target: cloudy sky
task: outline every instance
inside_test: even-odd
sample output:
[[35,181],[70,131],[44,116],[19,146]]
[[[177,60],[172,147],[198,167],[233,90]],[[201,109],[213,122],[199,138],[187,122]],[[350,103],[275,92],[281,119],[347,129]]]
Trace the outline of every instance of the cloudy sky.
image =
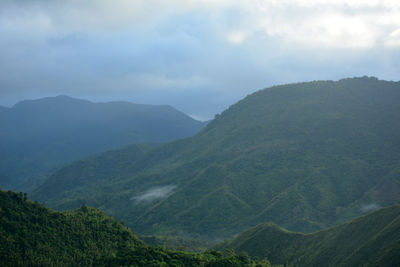
[[148,0],[0,0],[0,105],[9,106],[23,99],[64,94],[96,101],[123,100],[139,103],[158,104],[169,104],[197,118],[207,120],[250,93],[272,85],[299,81],[322,80],[366,75],[388,80],[400,80],[400,1],[394,0]]

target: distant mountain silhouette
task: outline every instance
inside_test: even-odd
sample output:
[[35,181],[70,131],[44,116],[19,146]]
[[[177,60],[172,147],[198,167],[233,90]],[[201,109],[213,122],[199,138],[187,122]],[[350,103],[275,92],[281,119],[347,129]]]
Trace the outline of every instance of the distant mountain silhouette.
[[0,186],[4,188],[13,188],[19,186],[31,178],[42,174],[56,167],[69,161],[79,159],[103,151],[135,143],[161,143],[190,136],[198,132],[206,124],[197,121],[169,106],[144,105],[124,102],[93,103],[86,100],[75,99],[67,96],[46,97],[38,100],[26,100],[18,103],[11,108],[0,108]]

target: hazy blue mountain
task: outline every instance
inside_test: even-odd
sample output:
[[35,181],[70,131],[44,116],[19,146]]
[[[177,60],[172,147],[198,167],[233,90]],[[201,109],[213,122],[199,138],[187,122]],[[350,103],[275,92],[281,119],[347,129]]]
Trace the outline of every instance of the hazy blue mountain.
[[58,96],[34,100],[28,100],[18,103],[11,108],[0,108],[0,115],[0,186],[7,188],[16,187],[31,178],[42,174],[56,167],[69,161],[82,158],[92,154],[134,143],[156,143],[165,142],[190,136],[198,132],[206,124],[197,121],[169,106],[142,105],[125,102],[94,103],[84,100],[76,99],[66,96]]
[[[36,199],[58,209],[72,209],[84,204],[96,206],[126,223],[141,234],[196,234],[211,238],[230,236],[259,223],[270,221],[294,231],[310,232],[338,224],[377,208],[400,202],[400,83],[377,80],[373,78],[364,77],[331,81],[319,81],[276,86],[259,91],[240,101],[219,115],[195,136],[146,150],[137,146],[109,153],[71,164],[55,172],[32,196]],[[122,160],[124,154],[135,154]]]
[[381,209],[377,211],[344,224],[325,230],[309,234],[305,234],[290,232],[274,224],[266,223],[258,225],[240,234],[232,240],[218,246],[218,249],[232,249],[238,252],[245,251],[252,257],[269,258],[273,264],[282,263],[289,263],[290,266],[381,266],[400,266],[400,205],[390,207]]

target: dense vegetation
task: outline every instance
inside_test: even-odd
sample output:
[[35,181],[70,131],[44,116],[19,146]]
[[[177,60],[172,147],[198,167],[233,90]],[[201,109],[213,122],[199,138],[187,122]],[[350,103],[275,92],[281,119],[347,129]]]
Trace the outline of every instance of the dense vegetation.
[[[97,207],[123,221],[140,234],[200,235],[205,238],[228,237],[259,223],[271,221],[293,231],[310,232],[345,222],[375,208],[400,202],[400,97],[400,83],[383,81],[372,78],[364,77],[336,81],[320,81],[277,86],[265,89],[248,96],[219,115],[196,136],[167,144],[144,152],[142,156],[126,158],[124,165],[119,165],[105,154],[86,161],[76,162],[57,171],[32,195],[35,199],[57,209],[73,209],[85,204]],[[127,150],[113,151],[113,157],[118,157],[119,152],[126,154]]]
[[174,251],[159,247],[148,246],[137,238],[133,233],[124,226],[97,209],[84,206],[75,211],[62,213],[53,211],[41,205],[27,200],[26,194],[0,191],[0,266],[119,266],[213,266],[271,266],[267,260],[261,261],[252,261],[247,254],[222,253],[211,250],[201,254]]
[[288,263],[293,266],[378,266],[382,267],[387,266],[400,266],[400,205],[390,207],[381,209],[372,213],[336,227],[310,234],[305,234],[290,232],[270,223],[261,224],[242,233],[232,240],[224,244],[218,245],[218,249],[227,248],[237,251],[246,251],[250,256],[267,257],[273,262]]
[[76,211],[60,213],[46,208],[42,205],[30,201],[22,194],[0,191],[0,266],[20,266],[39,265],[46,266],[77,265],[86,266],[93,265],[98,260],[104,257],[110,257],[126,246],[139,246],[143,244],[125,227],[98,210],[84,206]]
[[10,108],[0,108],[0,186],[4,188],[15,188],[32,189],[39,183],[34,180],[21,187],[21,184],[33,177],[41,175],[63,163],[82,158],[95,153],[135,143],[153,143],[164,142],[186,137],[197,133],[205,124],[195,120],[169,106],[142,105],[125,102],[93,103],[88,101],[75,99],[65,96],[60,96],[35,100],[23,101]]
[[149,245],[165,247],[169,249],[182,251],[201,252],[207,251],[210,248],[216,245],[219,242],[199,238],[195,238],[182,236],[167,236],[143,235],[139,238]]

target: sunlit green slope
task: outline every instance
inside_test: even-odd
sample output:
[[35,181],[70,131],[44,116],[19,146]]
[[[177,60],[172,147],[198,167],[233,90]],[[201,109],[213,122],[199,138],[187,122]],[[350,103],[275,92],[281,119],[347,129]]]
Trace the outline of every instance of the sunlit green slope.
[[143,234],[167,233],[172,234],[197,234],[212,238],[229,236],[262,222],[271,221],[291,230],[310,232],[340,223],[381,206],[400,202],[400,83],[377,80],[373,78],[364,77],[336,81],[320,81],[277,86],[258,91],[235,104],[218,116],[196,136],[148,150],[139,156],[129,156],[122,160],[114,160],[130,150],[116,151],[70,165],[54,173],[32,196],[39,201],[58,209],[72,209],[84,204],[96,206],[119,219],[124,220],[128,226]]

